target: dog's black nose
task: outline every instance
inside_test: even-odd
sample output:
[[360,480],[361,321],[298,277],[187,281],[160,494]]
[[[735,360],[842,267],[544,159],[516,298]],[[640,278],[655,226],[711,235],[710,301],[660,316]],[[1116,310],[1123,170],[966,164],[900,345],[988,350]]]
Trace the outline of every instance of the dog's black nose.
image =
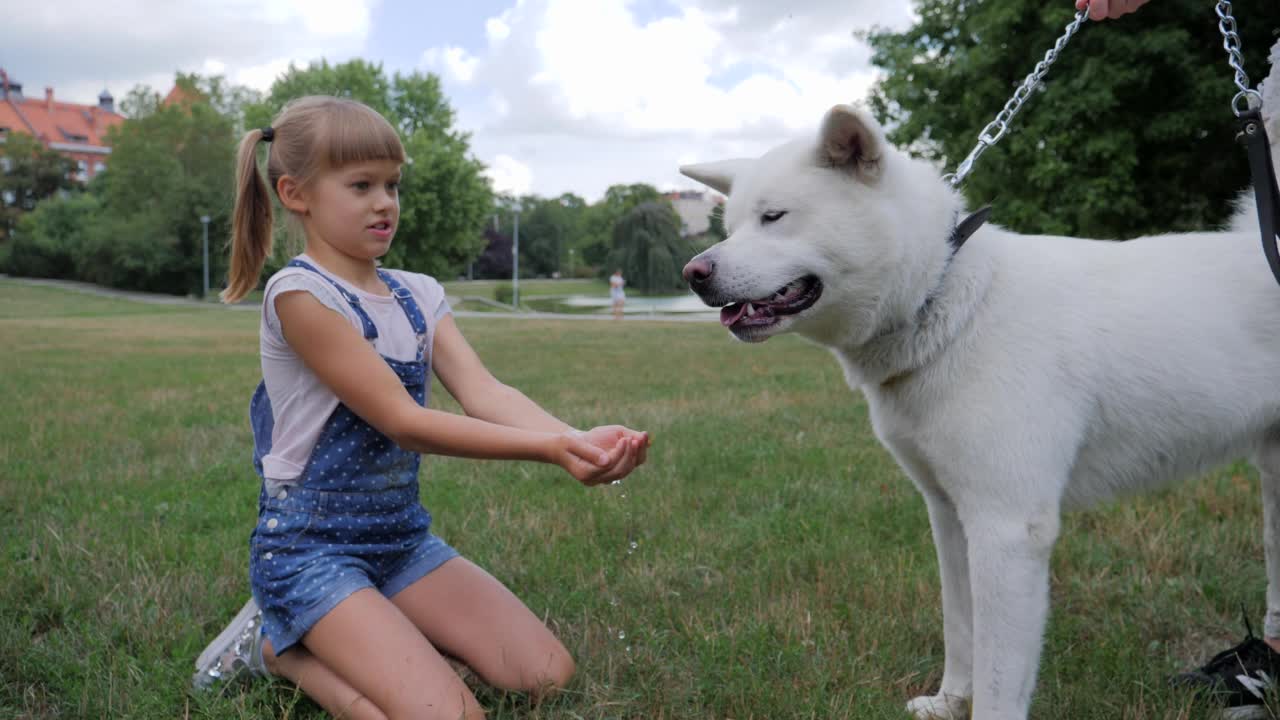
[[696,291],[704,287],[709,281],[714,271],[714,263],[706,259],[699,258],[695,258],[688,263],[683,269],[682,274],[683,278],[690,284],[691,288]]

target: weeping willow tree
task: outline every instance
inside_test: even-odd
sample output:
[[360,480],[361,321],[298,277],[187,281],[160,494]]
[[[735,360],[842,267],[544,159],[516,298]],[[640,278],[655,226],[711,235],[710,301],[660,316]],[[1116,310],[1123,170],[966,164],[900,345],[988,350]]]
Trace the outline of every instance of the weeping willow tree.
[[612,252],[604,269],[607,274],[620,267],[629,285],[650,292],[683,289],[685,285],[681,273],[683,266],[695,253],[692,243],[681,235],[681,223],[673,208],[663,202],[644,202],[627,212],[615,226]]

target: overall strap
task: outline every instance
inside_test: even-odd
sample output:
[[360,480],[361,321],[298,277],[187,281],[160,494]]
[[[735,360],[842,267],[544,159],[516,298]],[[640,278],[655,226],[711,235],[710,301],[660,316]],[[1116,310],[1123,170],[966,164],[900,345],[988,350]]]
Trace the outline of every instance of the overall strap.
[[295,267],[305,269],[315,273],[331,283],[345,299],[359,318],[362,324],[365,339],[372,341],[378,337],[378,330],[362,306],[358,297],[346,289],[338,282],[308,263],[296,258],[287,263],[287,267]]
[[1280,283],[1280,193],[1280,188],[1273,163],[1269,141],[1261,117],[1260,109],[1252,108],[1240,114],[1241,130],[1238,138],[1247,149],[1258,212],[1263,250],[1275,279]]
[[410,290],[397,281],[391,274],[379,268],[378,275],[389,288],[407,317],[415,333],[419,335],[425,335],[427,331],[426,321]]

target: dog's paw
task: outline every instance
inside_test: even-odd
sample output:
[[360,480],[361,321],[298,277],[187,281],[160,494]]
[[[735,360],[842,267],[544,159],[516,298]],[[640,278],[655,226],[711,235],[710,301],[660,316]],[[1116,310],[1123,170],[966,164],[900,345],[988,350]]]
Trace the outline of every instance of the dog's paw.
[[907,703],[907,709],[917,720],[968,720],[969,704],[968,698],[952,695],[939,694],[932,696],[923,696],[915,698]]

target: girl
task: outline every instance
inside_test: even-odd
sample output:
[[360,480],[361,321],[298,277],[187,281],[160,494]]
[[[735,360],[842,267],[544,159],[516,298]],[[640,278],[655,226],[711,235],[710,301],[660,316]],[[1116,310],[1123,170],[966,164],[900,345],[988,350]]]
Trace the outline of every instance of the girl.
[[[250,580],[260,617],[251,603],[203,656],[219,659],[205,674],[211,677],[228,668],[227,656],[290,679],[332,714],[354,718],[483,718],[478,702],[444,657],[457,657],[493,686],[538,694],[565,686],[575,667],[559,640],[508,589],[430,532],[431,515],[419,504],[419,452],[492,459],[524,459],[557,464],[584,485],[597,485],[622,478],[644,461],[648,436],[616,425],[577,432],[489,373],[455,326],[441,286],[428,276],[379,269],[377,261],[390,247],[399,216],[397,189],[405,153],[394,127],[369,107],[343,98],[307,97],[290,103],[267,129],[249,131],[240,145],[229,283],[222,300],[234,303],[256,286],[271,243],[271,200],[256,164],[258,142],[268,142],[267,178],[278,199],[306,236],[306,251],[268,281],[264,295],[260,347],[264,379],[251,401],[255,465],[263,478],[258,523],[251,537]],[[467,416],[426,409],[432,368]]]

